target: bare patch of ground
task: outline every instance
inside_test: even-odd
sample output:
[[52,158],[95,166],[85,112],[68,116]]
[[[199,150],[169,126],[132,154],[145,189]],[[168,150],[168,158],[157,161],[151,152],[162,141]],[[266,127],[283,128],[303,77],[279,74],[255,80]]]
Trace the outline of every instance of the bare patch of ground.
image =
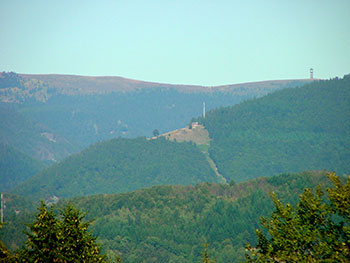
[[173,141],[182,142],[187,141],[185,142],[190,142],[190,141],[198,145],[209,145],[210,142],[209,135],[208,131],[201,125],[197,125],[190,129],[188,127],[162,134],[161,136],[166,137],[166,139]]

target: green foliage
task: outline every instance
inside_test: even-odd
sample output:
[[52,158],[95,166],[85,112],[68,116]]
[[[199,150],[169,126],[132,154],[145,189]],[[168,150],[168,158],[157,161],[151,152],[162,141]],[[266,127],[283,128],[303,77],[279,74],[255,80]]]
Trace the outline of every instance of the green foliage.
[[195,184],[204,181],[217,181],[216,175],[210,167],[203,154],[195,146],[188,143],[178,143],[165,140],[165,138],[159,138],[155,140],[147,140],[146,138],[128,139],[122,139],[120,138],[96,144],[76,155],[74,155],[38,174],[16,188],[15,192],[25,196],[29,196],[37,199],[49,197],[55,195],[59,197],[69,197],[81,195],[88,195],[100,193],[109,193],[124,192],[155,185],[174,184]]
[[350,216],[349,212],[350,188],[350,175],[345,185],[342,185],[339,178],[333,173],[328,176],[333,182],[335,187],[326,189],[329,195],[329,202],[325,201],[323,197],[324,193],[319,186],[314,192],[311,188],[306,188],[300,198],[296,208],[289,204],[284,205],[275,194],[272,196],[275,206],[275,210],[269,219],[263,218],[261,220],[264,227],[268,232],[267,236],[261,230],[257,230],[258,241],[256,247],[246,246],[251,253],[247,258],[247,262],[348,262],[350,258]]
[[15,186],[29,178],[37,173],[45,167],[44,164],[39,161],[34,159],[29,156],[18,151],[8,145],[0,143],[0,191],[8,191]]
[[[119,194],[105,194],[73,198],[70,202],[83,211],[87,211],[86,220],[95,220],[90,229],[103,245],[103,251],[112,262],[118,256],[126,263],[139,262],[143,260],[147,263],[153,262],[160,263],[176,262],[190,263],[200,261],[203,250],[202,243],[209,243],[208,255],[219,263],[240,262],[244,260],[245,251],[244,247],[247,242],[256,243],[255,229],[260,228],[259,217],[269,215],[273,212],[274,206],[268,194],[272,191],[276,192],[281,200],[294,204],[298,202],[298,194],[302,193],[305,187],[313,188],[320,183],[325,188],[331,185],[324,172],[305,172],[298,174],[285,174],[268,178],[258,178],[247,182],[228,185],[213,183],[202,183],[195,186],[156,186],[127,193]],[[17,240],[21,232],[22,212],[21,207],[15,207],[21,211],[16,217],[16,213],[8,210],[7,225],[2,229],[4,243],[10,248],[20,247],[22,238]],[[64,200],[59,202],[57,206],[62,208],[66,205]],[[12,207],[10,200],[6,203]]]
[[30,232],[25,233],[27,234],[28,241],[26,242],[26,246],[23,250],[19,252],[19,256],[23,262],[49,262],[62,261],[63,257],[60,252],[61,246],[61,242],[60,242],[62,234],[60,230],[59,222],[54,213],[52,207],[48,209],[44,202],[42,202],[40,207],[39,212],[36,216],[36,221],[29,225]]
[[206,118],[199,118],[209,132],[211,139],[209,154],[216,164],[220,173],[229,180],[233,179],[237,182],[260,176],[270,176],[287,172],[298,172],[306,170],[324,169],[334,171],[340,174],[345,174],[350,172],[350,106],[350,74],[343,78],[324,81],[317,81],[299,88],[284,89],[258,99],[250,100],[232,107],[222,108],[207,113]]
[[159,130],[158,129],[154,129],[153,132],[153,136],[159,136]]
[[324,173],[305,173],[290,175],[280,180],[278,184],[273,182],[274,177],[269,179],[261,178],[248,182],[230,186],[212,183],[202,183],[195,187],[187,186],[159,186],[123,194],[103,195],[76,197],[71,201],[80,209],[88,211],[86,219],[97,218],[90,228],[103,244],[105,253],[112,259],[117,255],[121,257],[125,263],[139,262],[143,259],[147,262],[198,262],[203,251],[202,243],[206,242],[211,244],[209,252],[210,257],[221,263],[232,262],[241,262],[244,258],[244,245],[248,242],[255,242],[255,229],[259,227],[259,217],[271,214],[273,210],[273,204],[269,197],[269,192],[274,191],[283,197],[283,200],[293,201],[296,195],[305,187],[313,187],[319,183],[330,184]]
[[204,249],[202,253],[202,255],[201,262],[206,263],[214,263],[215,261],[216,260],[212,260],[209,258],[208,251],[208,247],[209,245],[207,244],[205,244],[203,245]]
[[87,229],[90,223],[83,221],[84,216],[74,207],[70,204],[63,208],[60,214],[62,219],[57,218],[52,207],[48,208],[42,201],[35,221],[28,226],[30,230],[27,234],[28,240],[23,249],[19,251],[18,256],[20,262],[87,262],[105,262],[105,256],[100,254],[100,248],[95,239]]
[[[8,249],[3,243],[0,239],[0,263],[8,263],[15,262],[15,257]],[[0,229],[3,227],[2,223],[0,223]]]
[[30,222],[34,220],[34,216],[33,214],[38,204],[32,202],[26,198],[8,193],[4,193],[4,201],[5,205],[4,212],[4,224],[0,231],[1,241],[12,251],[20,248],[24,244],[26,237],[24,233],[25,229],[25,223]]

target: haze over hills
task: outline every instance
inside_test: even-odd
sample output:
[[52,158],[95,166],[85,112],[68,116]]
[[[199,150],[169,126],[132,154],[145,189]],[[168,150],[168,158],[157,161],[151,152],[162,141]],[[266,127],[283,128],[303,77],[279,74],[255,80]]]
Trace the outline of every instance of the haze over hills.
[[46,126],[42,124],[32,120],[15,110],[14,107],[9,107],[9,105],[1,104],[0,107],[0,116],[1,120],[0,125],[0,143],[7,144],[21,152],[38,160],[44,160],[54,162],[61,160],[78,149],[75,145]]
[[[96,142],[115,138],[120,136],[130,138],[141,136],[151,136],[154,129],[158,129],[162,133],[186,126],[191,118],[202,114],[202,103],[206,101],[206,109],[210,110],[221,106],[232,105],[253,97],[258,97],[278,89],[290,87],[304,83],[311,80],[297,80],[273,81],[241,84],[218,87],[209,87],[185,85],[176,85],[144,82],[117,77],[93,77],[62,75],[30,75],[1,72],[0,77],[0,116],[2,121],[0,127],[0,142],[6,144],[14,150],[20,152],[38,160],[50,163],[59,161],[75,153]],[[8,180],[8,175],[17,172],[14,166],[8,165],[6,174],[1,174],[1,180]],[[12,186],[22,182],[25,177],[14,176],[15,180]]]
[[[91,228],[103,243],[107,254],[112,258],[120,254],[125,262],[135,262],[147,255],[147,262],[196,262],[200,255],[203,243],[210,243],[212,256],[219,262],[239,262],[244,256],[244,246],[247,242],[254,243],[259,216],[271,214],[273,206],[268,193],[275,190],[281,199],[294,203],[304,187],[314,187],[319,183],[327,187],[329,183],[325,176],[326,171],[289,174],[295,171],[329,169],[341,174],[350,172],[350,133],[350,74],[343,78],[324,81],[316,81],[302,87],[283,89],[263,97],[244,101],[235,106],[223,107],[208,111],[205,117],[194,118],[188,127],[165,133],[153,139],[139,138],[119,138],[96,143],[77,154],[72,155],[33,176],[13,189],[12,193],[24,195],[28,200],[73,198],[72,202],[88,213],[88,219],[97,218]],[[31,102],[17,102],[11,106],[28,119],[39,113],[47,111],[47,120],[56,112],[64,98],[67,102],[63,108],[81,100],[83,106],[89,99],[92,111],[110,99],[111,105],[119,105],[127,96],[152,99],[163,98],[157,105],[167,105],[172,98],[163,94],[183,95],[204,96],[200,93],[184,93],[173,90],[151,90],[145,91],[88,95],[54,95],[47,100],[38,102],[33,96]],[[31,216],[19,209],[20,217],[12,213],[4,240],[14,248],[22,241],[17,222]],[[221,180],[220,176],[224,176],[228,184],[216,184]],[[109,108],[103,109],[98,117],[105,115]],[[68,119],[69,114],[61,116],[62,120]],[[153,113],[163,112],[161,106]],[[47,92],[55,94],[48,86]],[[184,104],[192,105],[190,99]],[[284,174],[275,177],[280,171]],[[204,126],[197,125],[195,120]],[[96,99],[101,99],[96,105]]]
[[294,80],[272,81],[212,87],[184,85],[175,85],[145,82],[116,77],[93,77],[66,75],[30,75],[2,72],[0,76],[0,99],[3,105],[19,112],[22,116],[51,130],[51,134],[62,137],[68,142],[73,145],[73,149],[66,148],[66,154],[57,153],[61,158],[47,156],[43,158],[59,160],[98,141],[111,139],[119,136],[123,137],[132,138],[139,136],[151,136],[154,129],[158,129],[162,133],[184,127],[192,117],[200,116],[202,112],[202,104],[206,101],[206,109],[210,110],[218,107],[233,105],[250,98],[263,96],[268,93],[279,89],[301,85],[312,80]]
[[[162,184],[193,184],[203,181],[234,181],[238,182],[261,176],[272,176],[284,172],[298,172],[303,170],[322,169],[335,170],[341,174],[350,172],[349,120],[350,112],[348,101],[350,100],[349,77],[347,76],[342,79],[315,82],[300,88],[285,89],[261,98],[247,101],[233,107],[221,108],[209,112],[205,119],[199,118],[209,132],[210,142],[205,131],[198,133],[201,138],[190,138],[194,132],[185,129],[163,134],[163,137],[149,141],[143,138],[125,140],[117,139],[97,144],[44,171],[16,188],[13,192],[35,198],[47,198],[51,196],[66,197],[96,193],[105,193],[124,192],[145,187]],[[164,140],[187,140],[186,136],[194,143],[198,143],[197,147],[187,143],[177,143]]]

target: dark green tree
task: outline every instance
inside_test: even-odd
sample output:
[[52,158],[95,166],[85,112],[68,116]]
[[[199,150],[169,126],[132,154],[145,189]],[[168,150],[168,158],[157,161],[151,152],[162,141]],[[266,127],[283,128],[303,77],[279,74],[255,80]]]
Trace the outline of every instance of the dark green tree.
[[60,214],[62,219],[58,218],[53,211],[53,207],[48,208],[42,201],[34,222],[28,225],[30,231],[26,232],[28,239],[24,247],[18,254],[20,262],[105,262],[105,256],[100,254],[100,246],[96,243],[96,239],[88,231],[89,222],[83,222],[84,215],[78,210],[70,204],[64,207]]
[[257,230],[258,241],[256,247],[246,246],[250,253],[247,257],[247,262],[350,262],[350,178],[349,176],[346,183],[342,185],[339,178],[333,172],[328,176],[333,183],[335,187],[327,189],[329,201],[323,197],[324,193],[319,186],[315,191],[306,188],[300,196],[299,202],[295,208],[289,204],[283,205],[281,201],[277,199],[276,195],[272,195],[275,206],[275,210],[269,219],[261,218],[262,225],[267,229],[269,236],[265,235],[262,230]]
[[84,215],[79,210],[69,203],[61,212],[62,218],[61,228],[62,236],[62,254],[65,262],[104,262],[104,255],[100,255],[100,246],[96,242],[96,238],[88,231],[88,227],[91,222],[83,222]]
[[154,129],[153,132],[153,136],[159,136],[159,130],[158,129]]
[[53,211],[52,207],[48,208],[44,202],[42,201],[40,206],[36,215],[36,220],[32,224],[28,224],[29,229],[26,233],[28,239],[25,244],[25,247],[19,253],[20,261],[25,262],[36,262],[40,263],[49,262],[63,262],[62,254],[61,252],[62,248],[61,243],[62,238],[62,234],[60,230],[60,223],[57,219]]

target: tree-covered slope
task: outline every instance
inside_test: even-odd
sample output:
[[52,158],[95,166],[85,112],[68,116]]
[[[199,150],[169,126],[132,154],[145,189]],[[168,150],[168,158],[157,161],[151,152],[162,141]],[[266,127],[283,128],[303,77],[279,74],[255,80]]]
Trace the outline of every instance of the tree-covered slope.
[[46,198],[54,196],[63,197],[69,197],[81,195],[88,195],[100,193],[109,193],[124,192],[155,185],[174,184],[172,185],[180,184],[185,185],[190,184],[194,184],[205,181],[210,182],[217,181],[216,175],[210,167],[204,155],[200,152],[196,146],[189,143],[179,143],[168,141],[164,138],[149,140],[145,138],[127,139],[121,138],[95,144],[78,154],[71,156],[59,163],[54,165],[20,185],[15,189],[15,193],[34,198]]
[[0,192],[4,191],[8,191],[15,186],[29,178],[37,173],[45,167],[43,163],[28,156],[5,144],[0,144]]
[[39,160],[56,161],[62,160],[62,159],[78,149],[76,148],[77,147],[64,138],[45,126],[26,117],[18,112],[10,105],[0,104],[0,143],[7,144],[32,157]]
[[259,227],[259,217],[269,215],[273,209],[273,203],[269,195],[270,191],[275,191],[280,199],[293,203],[297,202],[298,196],[304,187],[315,187],[318,183],[327,186],[331,185],[323,172],[308,172],[299,174],[285,174],[270,178],[260,178],[236,185],[225,185],[213,183],[203,183],[196,186],[159,186],[130,193],[114,195],[101,195],[85,197],[78,197],[72,200],[74,204],[84,211],[88,211],[87,219],[95,219],[91,229],[104,245],[107,255],[120,255],[126,263],[139,262],[143,259],[147,262],[197,262],[203,249],[202,244],[207,243],[211,244],[209,252],[211,257],[222,263],[231,262],[241,262],[244,258],[244,247],[247,242],[255,242],[255,230]]
[[[274,209],[273,203],[269,195],[271,191],[275,192],[280,200],[294,204],[298,201],[298,196],[305,187],[314,187],[319,184],[326,188],[332,185],[323,172],[304,172],[299,174],[285,174],[268,178],[259,178],[238,184],[227,185],[214,183],[202,183],[195,186],[156,186],[127,193],[119,194],[106,194],[72,198],[71,202],[83,211],[87,211],[86,220],[94,219],[91,229],[103,245],[106,253],[112,258],[116,255],[120,256],[127,263],[140,261],[161,263],[176,262],[198,262],[203,249],[202,244],[210,243],[209,253],[218,263],[235,262],[241,262],[244,258],[244,247],[247,242],[256,243],[255,229],[260,228],[259,221],[259,216],[268,216]],[[24,221],[20,217],[9,218],[8,226],[4,228],[4,243],[8,246],[12,243],[20,246],[16,239],[22,240],[19,234],[22,228],[18,226],[18,220]],[[17,235],[11,237],[11,231]]]
[[4,193],[3,197],[4,197],[3,201],[5,206],[4,211],[4,224],[0,231],[0,235],[1,241],[5,244],[8,249],[14,250],[18,249],[24,244],[25,240],[25,236],[24,231],[27,230],[25,224],[31,222],[34,218],[34,213],[36,208],[39,204],[39,202],[34,202],[24,197],[7,193]]
[[320,169],[335,170],[338,174],[350,173],[350,74],[343,78],[324,81],[317,81],[299,88],[293,88],[281,90],[261,98],[248,101],[232,107],[222,108],[209,112],[205,119],[200,119],[207,129],[212,140],[209,151],[210,155],[215,162],[221,174],[227,178],[241,181],[260,176],[269,176],[284,172],[296,172],[304,170]]

